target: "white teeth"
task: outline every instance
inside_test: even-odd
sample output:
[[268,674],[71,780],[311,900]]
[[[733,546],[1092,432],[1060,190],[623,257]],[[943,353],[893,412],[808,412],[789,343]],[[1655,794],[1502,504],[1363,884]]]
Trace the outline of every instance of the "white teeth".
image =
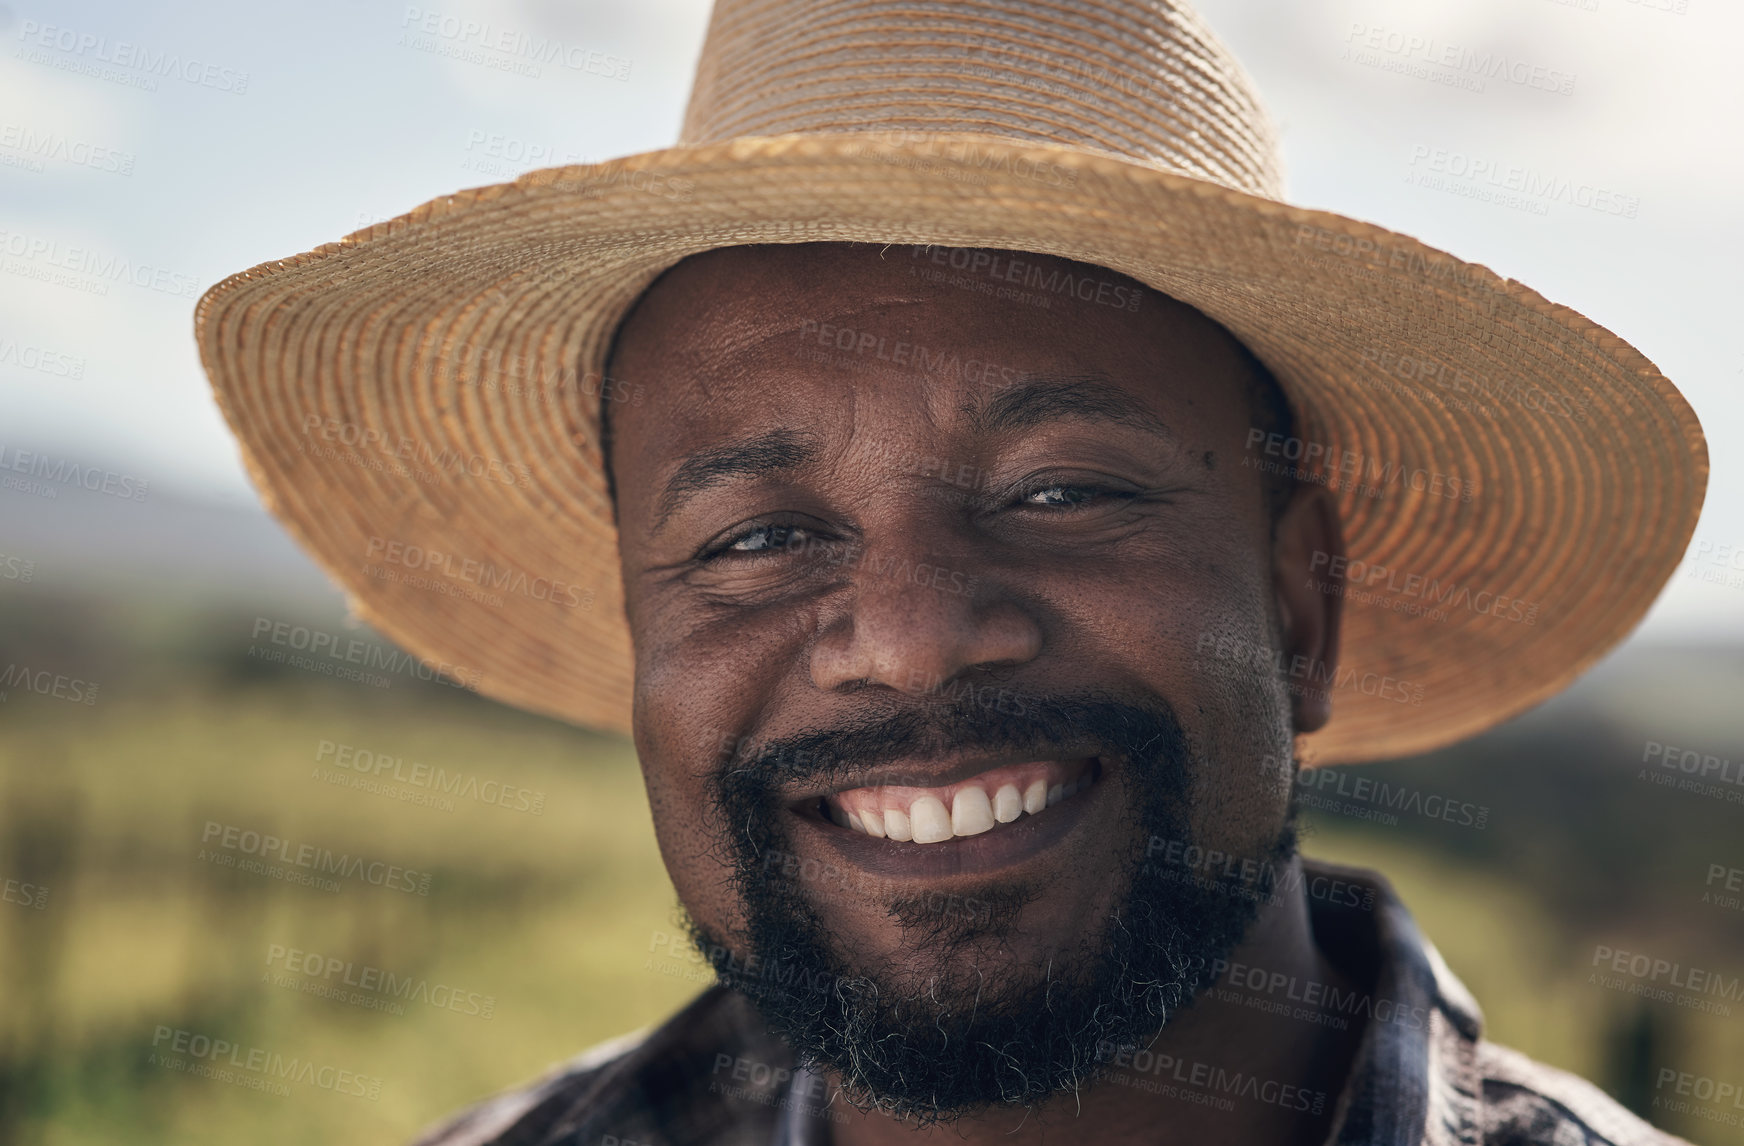
[[971,786],[959,790],[954,797],[951,816],[951,827],[953,835],[961,837],[975,835],[990,830],[995,824],[994,810],[985,790],[977,786]]
[[930,795],[920,797],[912,803],[909,813],[912,824],[914,842],[923,843],[941,842],[952,838],[953,834],[950,816],[941,800]]
[[1090,787],[1091,777],[1081,776],[1070,783],[1047,784],[1045,778],[1032,781],[1021,793],[1015,783],[1004,783],[990,797],[986,789],[972,783],[956,790],[949,809],[938,796],[923,795],[915,799],[907,811],[895,809],[849,811],[833,800],[824,802],[830,819],[837,824],[876,838],[926,844],[982,834],[1001,824],[1013,823],[1025,814],[1034,815]]

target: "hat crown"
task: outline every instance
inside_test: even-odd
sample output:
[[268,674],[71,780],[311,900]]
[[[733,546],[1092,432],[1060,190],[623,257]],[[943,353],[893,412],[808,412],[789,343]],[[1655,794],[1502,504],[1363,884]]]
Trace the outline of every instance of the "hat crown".
[[973,132],[1004,136],[1016,142],[1086,146],[1272,199],[1282,196],[1281,166],[1275,135],[1251,81],[1190,7],[1174,0],[716,0],[679,139],[685,145],[794,132]]

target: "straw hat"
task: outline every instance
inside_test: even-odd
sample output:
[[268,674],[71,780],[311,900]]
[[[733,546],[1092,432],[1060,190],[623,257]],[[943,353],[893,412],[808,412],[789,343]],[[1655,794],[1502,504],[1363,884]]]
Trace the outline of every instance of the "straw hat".
[[[1351,564],[1315,570],[1347,578],[1342,664],[1336,678],[1297,666],[1292,684],[1332,689],[1334,718],[1302,745],[1314,763],[1350,762],[1422,751],[1483,730],[1560,690],[1635,626],[1679,561],[1697,519],[1707,476],[1706,446],[1696,416],[1668,379],[1623,339],[1519,284],[1374,225],[1283,204],[1277,143],[1249,79],[1180,0],[717,0],[678,146],[597,164],[547,169],[445,197],[311,251],[232,275],[200,299],[195,324],[203,362],[264,502],[350,596],[359,615],[410,652],[502,701],[592,727],[628,728],[633,659],[597,431],[601,401],[662,401],[661,393],[601,376],[611,334],[636,297],[661,271],[694,252],[737,244],[852,240],[1044,252],[1110,268],[1198,308],[1237,335],[1274,371],[1300,415],[1298,439],[1250,439],[1242,465],[1301,468],[1338,489]],[[1208,641],[1197,650],[1205,671],[1277,671],[1262,652]],[[997,272],[945,251],[945,269],[975,282]]]

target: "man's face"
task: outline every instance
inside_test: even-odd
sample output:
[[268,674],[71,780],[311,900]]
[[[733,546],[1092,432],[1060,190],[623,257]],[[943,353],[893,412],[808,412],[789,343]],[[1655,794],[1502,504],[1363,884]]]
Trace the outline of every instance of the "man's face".
[[[1041,305],[994,296],[1002,265],[954,272],[907,247],[813,244],[722,249],[689,259],[661,279],[624,323],[611,372],[646,387],[652,400],[611,411],[626,604],[636,652],[635,733],[661,850],[682,901],[717,961],[802,1057],[837,1072],[853,1096],[903,1114],[959,1113],[993,1101],[1033,1100],[1086,1076],[1097,1044],[1145,1037],[1183,1005],[1252,921],[1253,900],[1200,888],[1159,860],[1175,842],[1273,864],[1290,857],[1291,700],[1276,678],[1207,661],[1221,637],[1330,660],[1334,615],[1291,571],[1312,546],[1336,544],[1313,493],[1297,497],[1273,534],[1258,472],[1242,463],[1252,417],[1242,357],[1228,334],[1200,314],[1111,272],[1045,256],[1001,255],[1092,280]],[[1325,712],[1297,704],[1296,726],[1308,731]]]

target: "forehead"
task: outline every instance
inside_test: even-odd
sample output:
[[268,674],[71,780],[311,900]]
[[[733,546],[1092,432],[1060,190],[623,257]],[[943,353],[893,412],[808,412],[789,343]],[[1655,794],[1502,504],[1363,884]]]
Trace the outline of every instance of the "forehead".
[[635,408],[613,409],[615,469],[637,469],[709,446],[753,424],[801,424],[820,434],[834,429],[913,435],[969,431],[992,402],[1031,381],[1085,383],[1075,390],[1109,406],[1122,402],[1167,424],[1219,422],[1226,428],[1245,425],[1245,366],[1235,339],[1200,313],[1111,270],[1052,256],[1015,252],[862,244],[819,243],[726,248],[694,256],[671,269],[647,291],[621,328],[611,370],[646,387],[649,401]]

